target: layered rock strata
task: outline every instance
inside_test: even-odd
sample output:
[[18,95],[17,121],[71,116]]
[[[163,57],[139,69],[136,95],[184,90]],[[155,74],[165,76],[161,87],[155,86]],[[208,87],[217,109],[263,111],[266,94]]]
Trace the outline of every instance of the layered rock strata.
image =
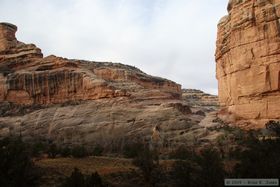
[[14,25],[6,23],[0,23],[0,129],[0,138],[15,135],[20,135],[27,140],[45,140],[62,145],[84,145],[90,147],[101,144],[107,150],[112,151],[116,149],[120,151],[124,145],[133,141],[143,141],[148,142],[153,140],[153,128],[160,128],[161,146],[174,148],[175,145],[183,145],[196,141],[205,135],[205,129],[197,125],[204,116],[193,114],[191,108],[182,98],[181,86],[169,80],[148,75],[134,67],[116,63],[74,60],[53,56],[43,57],[41,50],[32,44],[25,44],[16,40],[15,33],[17,29]]
[[228,6],[228,15],[222,18],[218,25],[218,31],[216,55],[216,75],[219,85],[219,99],[222,109],[220,113],[220,117],[231,122],[237,122],[236,124],[245,128],[262,128],[267,120],[280,120],[280,20],[280,0],[230,0]]
[[182,98],[186,103],[188,105],[193,107],[191,108],[201,108],[202,110],[209,111],[217,110],[219,106],[218,96],[209,94],[199,90],[193,89],[182,89]]
[[181,86],[171,81],[156,77],[149,76],[136,68],[120,64],[91,62],[87,61],[73,60],[53,56],[43,57],[41,50],[32,44],[26,44],[17,41],[15,34],[17,27],[11,24],[5,23],[0,23],[0,30],[0,102],[9,102],[24,105],[33,105],[37,104],[44,105],[63,103],[69,101],[91,100],[104,98],[127,97],[136,97],[141,94],[143,98],[180,99],[181,93]]

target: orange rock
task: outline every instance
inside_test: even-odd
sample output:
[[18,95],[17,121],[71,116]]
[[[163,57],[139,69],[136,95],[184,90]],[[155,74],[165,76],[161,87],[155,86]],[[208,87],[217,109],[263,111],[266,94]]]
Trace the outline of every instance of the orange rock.
[[43,57],[41,50],[33,44],[27,44],[17,41],[15,35],[17,27],[8,23],[0,23],[0,102],[6,101],[17,104],[24,105],[31,105],[35,104],[44,105],[60,103],[64,103],[70,101],[92,100],[104,98],[126,97],[152,99],[158,98],[163,99],[176,99],[181,97],[181,86],[171,81],[161,78],[151,76],[144,73],[138,69],[133,67],[120,64],[108,63],[92,62],[77,60],[71,60],[54,56]]
[[0,51],[0,138],[15,135],[20,135],[26,140],[32,141],[37,140],[44,140],[61,145],[72,146],[81,145],[91,148],[97,145],[101,145],[107,150],[122,150],[127,143],[138,141],[149,143],[157,147],[167,149],[200,141],[205,140],[205,127],[198,124],[204,117],[193,113],[205,108],[204,112],[213,111],[217,106],[216,97],[204,93],[200,91],[185,91],[182,97],[181,86],[169,80],[158,77],[151,76],[134,67],[117,63],[84,61],[80,60],[71,60],[54,56],[43,57],[42,53],[35,45],[18,42],[15,38],[15,29],[11,31],[9,24],[0,23],[1,41],[0,46],[4,46]]
[[228,7],[229,15],[222,18],[218,25],[218,31],[216,55],[216,75],[219,85],[219,99],[221,106],[231,114],[230,121],[254,121],[251,125],[247,125],[246,128],[263,127],[265,122],[269,120],[275,120],[280,119],[280,27],[279,19],[280,15],[280,1],[259,0],[255,1],[251,0],[244,1],[236,0],[230,0]]
[[15,47],[17,42],[16,39],[15,34],[17,30],[17,27],[14,25],[7,23],[4,23],[0,24],[0,51],[5,51],[10,49],[8,48]]

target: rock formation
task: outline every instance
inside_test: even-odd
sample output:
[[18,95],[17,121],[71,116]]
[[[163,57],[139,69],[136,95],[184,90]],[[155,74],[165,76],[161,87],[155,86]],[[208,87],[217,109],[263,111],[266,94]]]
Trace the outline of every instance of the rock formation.
[[200,139],[205,133],[205,129],[197,124],[205,117],[203,115],[192,113],[197,111],[182,98],[181,86],[169,80],[148,75],[134,67],[116,63],[74,60],[53,56],[43,57],[41,50],[32,44],[27,44],[17,41],[15,34],[17,27],[7,23],[0,23],[0,137],[15,135],[20,135],[27,140],[42,139],[64,145],[82,144],[86,146],[103,145],[107,150],[120,149],[126,143],[133,141],[152,141],[155,127],[160,128],[162,147],[172,147],[176,145],[191,143]]
[[262,128],[267,120],[280,120],[280,20],[280,0],[230,0],[228,6],[228,16],[223,17],[218,24],[218,31],[216,55],[216,75],[219,85],[219,99],[222,109],[220,113],[221,118],[230,122],[235,122],[236,124],[245,128]]
[[202,91],[194,89],[182,89],[182,98],[185,102],[187,105],[192,106],[192,110],[195,108],[199,109],[205,112],[209,111],[213,111],[218,109],[219,105],[218,98],[216,95],[213,95],[205,93]]
[[[150,97],[156,97],[164,99],[179,99],[181,94],[181,89],[180,85],[168,80],[148,75],[135,68],[119,64],[90,62],[76,60],[72,60],[51,56],[44,58],[40,50],[36,46],[31,44],[27,45],[16,40],[15,34],[17,27],[11,24],[1,23],[0,26],[0,68],[1,72],[0,79],[0,85],[1,89],[0,102],[6,101],[19,104],[28,105],[32,105],[36,104],[45,105],[65,102],[70,101],[91,100],[103,98],[107,98],[124,97],[128,96],[135,97],[143,90],[143,96]],[[145,92],[148,88],[150,92]]]

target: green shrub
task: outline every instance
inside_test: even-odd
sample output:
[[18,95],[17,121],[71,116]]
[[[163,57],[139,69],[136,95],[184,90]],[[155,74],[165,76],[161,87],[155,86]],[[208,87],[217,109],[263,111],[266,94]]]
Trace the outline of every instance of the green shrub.
[[57,144],[51,144],[49,147],[47,153],[48,151],[48,156],[51,158],[55,158],[59,153],[59,151],[56,145]]
[[195,186],[196,182],[195,182],[196,180],[194,175],[196,171],[196,170],[195,166],[193,162],[188,160],[178,160],[173,163],[171,172],[171,176],[173,180],[174,185],[179,187],[182,186]]
[[104,148],[100,145],[96,145],[93,150],[92,153],[93,156],[101,156],[104,150]]
[[41,155],[43,153],[47,152],[48,148],[48,147],[45,143],[41,141],[38,141],[34,143],[31,145],[32,152],[32,156],[36,157]]
[[217,150],[210,148],[206,148],[199,154],[201,155],[197,155],[195,159],[196,163],[199,167],[196,173],[196,178],[200,180],[197,181],[197,186],[202,186],[215,187],[224,186],[224,180],[225,172],[223,162],[219,153]]
[[62,185],[62,187],[84,187],[85,185],[85,181],[84,176],[76,167],[73,172],[72,172],[70,177],[68,177]]
[[280,176],[280,140],[278,139],[276,140],[268,140],[262,141],[256,140],[254,144],[249,144],[246,150],[242,151],[240,154],[240,163],[236,165],[235,170],[235,177],[244,178],[279,178]]
[[34,165],[31,159],[31,152],[26,144],[19,138],[7,138],[0,141],[0,186],[16,187],[20,186],[22,187],[37,186],[37,182],[39,178],[39,175],[37,169]]
[[60,153],[62,157],[69,157],[71,154],[71,149],[68,147],[63,147],[60,149]]
[[90,176],[84,175],[78,170],[80,169],[75,168],[70,177],[66,178],[66,179],[62,185],[60,186],[63,187],[103,187],[106,185],[103,185],[102,179],[98,173],[96,172],[91,174]]
[[182,147],[179,147],[175,150],[169,154],[169,158],[172,159],[188,160],[192,159],[193,158],[193,154],[194,154],[192,149],[190,148],[185,147],[181,146]]
[[104,186],[102,182],[102,178],[100,176],[96,171],[94,174],[93,172],[90,176],[86,176],[85,181],[86,186],[85,184],[85,186],[90,187],[100,187]]
[[133,164],[139,168],[141,170],[145,180],[149,183],[153,182],[154,183],[153,179],[153,175],[152,175],[154,170],[159,167],[159,160],[157,152],[153,151],[152,151],[147,147],[145,147],[142,152],[138,152],[140,153],[133,159]]
[[[194,152],[192,156],[184,156],[183,159],[176,160],[172,166],[171,173],[170,172],[171,180],[169,181],[173,181],[174,185],[177,186],[203,187],[205,186],[216,187],[223,186],[225,173],[223,163],[218,151],[210,148],[207,148],[203,150],[198,154],[194,154]],[[181,156],[181,154],[178,155]]]
[[277,137],[280,137],[280,121],[268,121],[270,122],[266,123],[266,129],[268,129],[275,133]]
[[141,143],[137,142],[138,143],[134,143],[126,144],[123,149],[123,153],[124,157],[129,158],[135,158],[139,153],[139,152],[143,151],[144,147],[145,146]]
[[73,148],[71,152],[72,156],[76,158],[82,158],[88,156],[88,155],[87,151],[84,146],[77,146]]

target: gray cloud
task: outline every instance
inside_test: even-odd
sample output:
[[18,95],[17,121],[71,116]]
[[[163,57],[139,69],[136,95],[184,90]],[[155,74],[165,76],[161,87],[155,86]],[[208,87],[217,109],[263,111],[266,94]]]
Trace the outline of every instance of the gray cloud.
[[217,93],[217,83],[215,77],[215,62],[214,58],[216,34],[216,26],[219,18],[226,14],[226,8],[227,0],[213,0],[209,1],[203,0],[0,0],[0,20],[16,24],[19,29],[17,35],[18,39],[27,43],[36,43],[42,50],[45,55],[53,54],[65,57],[101,61],[110,61],[133,65],[150,74],[167,78],[176,81],[186,88],[196,88],[213,93]]

